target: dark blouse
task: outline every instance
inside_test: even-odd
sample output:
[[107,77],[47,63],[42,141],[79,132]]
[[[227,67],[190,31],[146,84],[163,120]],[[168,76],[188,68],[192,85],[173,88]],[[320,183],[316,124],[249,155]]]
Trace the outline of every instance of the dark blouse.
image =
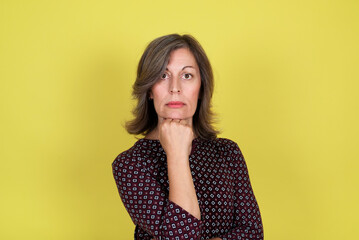
[[166,154],[159,141],[141,138],[131,148],[118,155],[112,164],[114,178],[118,188],[121,199],[133,222],[136,226],[134,235],[134,239],[149,240],[154,237],[159,240],[180,239],[191,239],[202,240],[219,237],[224,240],[237,239],[263,239],[263,227],[259,208],[252,189],[245,160],[238,146],[234,141],[224,138],[218,138],[211,140],[196,138],[192,141],[192,149],[189,158],[190,167],[201,213],[201,221],[180,206],[168,199],[169,191],[169,182],[167,172]]

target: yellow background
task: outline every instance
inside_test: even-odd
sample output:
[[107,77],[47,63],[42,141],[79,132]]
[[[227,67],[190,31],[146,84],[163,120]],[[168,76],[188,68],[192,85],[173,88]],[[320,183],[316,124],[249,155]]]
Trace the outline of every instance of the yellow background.
[[246,159],[253,188],[261,210],[266,240],[339,239],[357,239],[359,232],[358,227],[359,179],[358,175],[359,67],[359,1],[316,1],[310,0],[284,1],[86,1],[9,1],[0,0],[0,90],[1,98],[0,235],[0,239],[133,239],[134,226],[121,202],[112,174],[111,163],[119,153],[131,147],[136,139],[126,133],[121,125],[132,117],[130,112],[134,104],[130,95],[138,61],[147,44],[155,38],[170,33],[192,33],[204,47],[212,63],[215,75],[214,110],[221,117],[218,126],[223,132],[219,137],[230,138],[238,143]]

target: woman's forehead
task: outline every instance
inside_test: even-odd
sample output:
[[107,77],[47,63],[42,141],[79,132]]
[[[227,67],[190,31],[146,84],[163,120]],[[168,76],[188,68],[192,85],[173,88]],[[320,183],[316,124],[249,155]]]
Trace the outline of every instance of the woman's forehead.
[[190,50],[186,48],[179,48],[181,49],[177,49],[171,52],[168,64],[167,65],[167,69],[176,68],[176,69],[180,68],[181,70],[184,68],[192,68],[197,69],[198,67],[196,60],[194,56]]

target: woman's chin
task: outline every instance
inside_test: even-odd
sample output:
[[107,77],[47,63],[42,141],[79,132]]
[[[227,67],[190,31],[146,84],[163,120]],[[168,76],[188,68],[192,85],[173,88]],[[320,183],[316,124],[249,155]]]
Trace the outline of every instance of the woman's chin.
[[170,119],[185,119],[189,117],[187,116],[182,115],[184,114],[180,114],[172,113],[174,114],[169,114],[165,115],[164,119],[165,118]]
[[185,119],[183,117],[175,116],[170,116],[166,118],[168,119],[172,119],[177,120],[181,119],[181,120]]

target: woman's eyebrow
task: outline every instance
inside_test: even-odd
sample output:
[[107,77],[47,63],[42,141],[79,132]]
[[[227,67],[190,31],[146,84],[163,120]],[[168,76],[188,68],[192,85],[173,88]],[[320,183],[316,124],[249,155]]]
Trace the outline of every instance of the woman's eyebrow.
[[[193,68],[194,70],[194,67],[192,66],[186,66],[181,69],[184,70],[186,68]],[[166,68],[166,72],[167,71],[170,69]]]
[[195,68],[192,66],[186,66],[181,69],[184,70],[186,68]]

